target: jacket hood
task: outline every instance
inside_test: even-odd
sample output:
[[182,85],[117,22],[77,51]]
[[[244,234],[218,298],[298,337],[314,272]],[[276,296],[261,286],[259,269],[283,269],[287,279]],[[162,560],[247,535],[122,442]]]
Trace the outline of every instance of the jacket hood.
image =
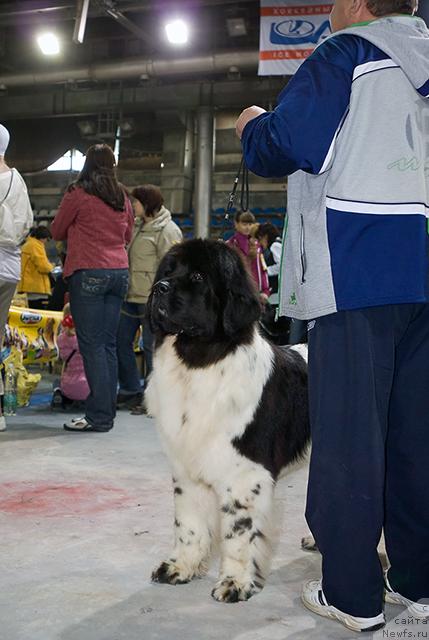
[[158,213],[154,219],[149,221],[144,224],[144,230],[150,229],[155,230],[159,230],[165,227],[172,219],[170,211],[163,206],[162,206]]
[[429,29],[421,18],[410,16],[387,16],[373,21],[365,25],[359,26],[353,26],[335,33],[331,37],[341,34],[351,34],[359,36],[367,40],[376,46],[389,56],[403,71],[417,91],[424,97],[429,97]]
[[11,175],[10,170],[0,171],[0,181],[3,185],[3,183],[7,185],[10,181],[10,179]]

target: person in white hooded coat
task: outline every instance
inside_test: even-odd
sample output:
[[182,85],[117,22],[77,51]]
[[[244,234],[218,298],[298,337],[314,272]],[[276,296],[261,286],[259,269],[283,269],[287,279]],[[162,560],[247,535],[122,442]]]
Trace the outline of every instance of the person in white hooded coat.
[[[0,123],[0,347],[11,301],[21,274],[21,252],[20,245],[28,233],[33,223],[33,213],[24,180],[15,168],[10,168],[6,163],[4,157],[9,144],[10,136],[8,130]],[[0,410],[0,430],[5,430],[5,422]],[[2,379],[0,375],[0,395],[4,394]]]

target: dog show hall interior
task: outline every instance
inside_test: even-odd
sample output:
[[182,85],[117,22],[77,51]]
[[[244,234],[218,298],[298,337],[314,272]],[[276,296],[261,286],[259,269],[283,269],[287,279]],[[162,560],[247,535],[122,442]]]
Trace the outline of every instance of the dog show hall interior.
[[[0,516],[2,539],[0,586],[0,637],[5,640],[319,640],[345,640],[364,630],[370,638],[417,637],[429,620],[429,562],[416,537],[412,566],[402,571],[405,542],[392,520],[411,532],[418,493],[406,504],[429,445],[424,390],[428,375],[424,355],[427,285],[414,284],[428,271],[427,107],[429,90],[428,47],[429,0],[148,0],[2,0],[0,7]],[[346,429],[358,431],[360,421],[379,425],[386,447],[374,435],[379,458],[370,455],[370,445],[355,439],[355,459],[369,485],[354,485],[344,456],[351,452]],[[359,534],[376,556],[374,577],[369,570],[351,598],[347,577],[359,572]],[[411,407],[407,421],[420,425],[408,450],[388,453],[393,431],[404,442],[405,404]],[[336,472],[340,489],[309,486],[312,428],[315,435],[311,474]],[[326,443],[315,426],[321,410],[338,428],[338,441]],[[360,523],[334,530],[326,513],[350,509]],[[328,556],[343,544],[345,553],[337,576],[327,571]],[[333,390],[334,381],[345,377],[359,397],[356,412],[347,403],[346,384]],[[423,42],[416,54],[405,45],[410,23]],[[340,340],[328,321],[351,313]],[[403,485],[389,480],[389,469],[403,460]],[[311,339],[314,360],[330,362],[326,372],[308,362]],[[383,170],[392,182],[391,192],[380,197]],[[387,486],[379,503],[368,483]],[[369,541],[371,525],[383,519],[376,540]],[[318,392],[309,404],[308,371]],[[358,155],[374,140],[373,158]],[[379,608],[358,599],[365,590]],[[383,49],[383,24],[387,23],[389,47]],[[347,136],[354,141],[346,153],[341,145]],[[391,361],[383,350],[396,343]],[[426,515],[419,530],[429,536]],[[404,361],[404,374],[390,373]],[[366,170],[368,192],[359,180]],[[390,514],[391,493],[399,496]]]

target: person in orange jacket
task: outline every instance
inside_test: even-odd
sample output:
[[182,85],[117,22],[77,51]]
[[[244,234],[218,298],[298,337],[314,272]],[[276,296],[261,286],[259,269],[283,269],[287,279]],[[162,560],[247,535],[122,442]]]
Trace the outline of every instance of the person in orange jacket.
[[22,248],[21,269],[21,279],[18,285],[18,291],[21,293],[27,293],[29,302],[29,307],[34,308],[43,308],[45,299],[46,301],[51,293],[51,283],[49,275],[55,266],[48,260],[45,246],[47,242],[51,237],[50,231],[46,227],[40,226],[33,230]]

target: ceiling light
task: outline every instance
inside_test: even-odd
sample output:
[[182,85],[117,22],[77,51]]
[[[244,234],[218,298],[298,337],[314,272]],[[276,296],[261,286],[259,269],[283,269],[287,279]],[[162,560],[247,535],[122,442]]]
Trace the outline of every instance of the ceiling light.
[[77,124],[78,127],[82,136],[90,136],[95,134],[95,122],[87,120],[82,120],[84,121],[78,121]]
[[52,33],[45,33],[37,36],[37,42],[40,48],[44,55],[57,55],[60,51],[60,46],[59,41],[56,35]]
[[241,17],[236,17],[234,18],[227,18],[226,22],[227,26],[227,29],[229,36],[234,37],[247,35],[247,29],[245,20]]
[[183,44],[187,43],[189,35],[188,25],[182,20],[178,19],[166,24],[165,28],[169,42],[173,44]]
[[134,119],[132,118],[127,118],[122,120],[120,124],[121,128],[121,133],[123,134],[127,134],[129,135],[134,132],[135,126]]

